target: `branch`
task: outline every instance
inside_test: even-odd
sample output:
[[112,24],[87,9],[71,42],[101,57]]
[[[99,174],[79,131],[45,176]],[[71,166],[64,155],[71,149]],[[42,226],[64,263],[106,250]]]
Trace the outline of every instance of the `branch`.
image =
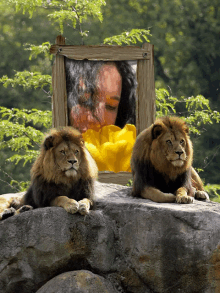
[[[10,187],[11,188],[17,191],[17,192],[21,191],[15,187],[7,182],[7,181],[0,179],[0,181],[4,183]],[[0,171],[8,177],[9,179],[14,180],[12,177],[0,168]]]
[[219,145],[216,150],[209,162],[202,168],[204,169],[212,162],[214,158],[217,154],[218,150],[220,149],[220,145]]
[[155,68],[157,68],[158,75],[165,81],[165,83],[169,84],[170,80],[170,78],[165,74],[164,69],[162,66],[162,65],[158,57],[154,56],[155,62],[156,64],[157,61],[157,64],[155,66]]
[[83,33],[81,25],[79,18],[78,12],[77,11],[73,5],[72,8],[72,9],[76,14],[78,21],[80,33],[82,42],[82,45],[84,45]]
[[33,144],[37,145],[40,149],[40,145],[35,142],[25,131],[24,134],[24,135],[29,138],[32,143]]

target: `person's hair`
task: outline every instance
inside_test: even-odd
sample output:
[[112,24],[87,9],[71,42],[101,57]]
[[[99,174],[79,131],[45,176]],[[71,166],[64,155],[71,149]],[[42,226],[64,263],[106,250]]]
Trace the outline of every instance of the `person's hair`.
[[[67,99],[69,114],[73,106],[80,104],[90,109],[95,118],[98,119],[94,114],[96,108],[97,102],[96,93],[97,95],[97,87],[96,80],[97,74],[101,66],[110,62],[108,61],[102,61],[76,60],[65,58],[66,83],[67,85]],[[113,61],[120,74],[122,78],[122,87],[121,96],[116,119],[115,125],[123,128],[127,124],[135,124],[136,120],[135,110],[136,102],[136,98],[135,94],[137,83],[135,73],[132,67],[128,61]],[[78,99],[81,97],[88,92],[91,95],[89,99]],[[81,86],[83,81],[83,87]]]

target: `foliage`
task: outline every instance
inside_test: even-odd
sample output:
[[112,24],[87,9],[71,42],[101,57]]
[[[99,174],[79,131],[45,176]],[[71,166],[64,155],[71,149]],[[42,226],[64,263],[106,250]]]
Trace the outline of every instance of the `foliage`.
[[220,185],[218,184],[208,184],[204,186],[205,191],[210,195],[210,198],[215,199],[213,198],[218,198],[220,202],[220,194],[217,192],[220,191]]
[[1,78],[0,79],[0,83],[3,83],[4,87],[8,87],[10,84],[13,88],[14,87],[18,85],[22,86],[25,89],[31,88],[33,87],[34,89],[41,88],[41,89],[48,85],[50,86],[52,82],[52,79],[50,75],[43,75],[39,72],[31,72],[24,70],[26,71],[20,72],[15,72],[15,76],[14,78],[10,78],[6,75],[5,75]]
[[24,162],[23,166],[28,162],[33,162],[37,155],[39,150],[39,146],[42,140],[43,134],[41,130],[37,129],[40,126],[42,126],[47,129],[47,128],[51,127],[51,123],[52,119],[51,111],[42,111],[35,109],[29,110],[9,109],[4,107],[0,107],[0,111],[2,118],[0,121],[0,149],[8,148],[12,150],[15,154],[7,160],[16,164],[21,160],[25,161]]
[[129,32],[124,32],[119,35],[113,36],[114,37],[105,38],[103,43],[105,44],[112,45],[116,44],[117,45],[122,45],[123,43],[127,45],[136,44],[138,40],[141,44],[142,42],[142,37],[145,41],[150,42],[147,36],[151,36],[150,31],[145,29],[133,29]]
[[[9,0],[8,3],[16,5],[16,11],[23,10],[24,14],[27,10],[32,18],[32,16],[34,11],[38,8],[52,9],[54,11],[46,16],[54,23],[57,22],[60,28],[60,33],[63,34],[64,28],[64,23],[68,22],[70,21],[73,28],[76,28],[77,24],[81,25],[82,22],[88,19],[89,16],[95,17],[102,21],[103,19],[101,11],[101,7],[106,4],[104,0],[70,0],[66,1],[52,0]],[[80,28],[80,32],[82,36],[86,34]]]
[[[191,133],[201,135],[201,126],[204,124],[213,124],[213,122],[220,123],[220,113],[217,111],[212,111],[209,104],[209,100],[201,95],[189,97],[187,98],[183,96],[179,98],[172,97],[166,89],[156,89],[156,96],[157,118],[166,115],[172,115],[177,113],[181,117],[186,121],[190,128]],[[177,112],[176,107],[180,102],[181,104],[182,112]]]
[[[28,110],[22,109],[24,110],[16,109],[17,108],[9,109],[4,107],[0,107],[1,120],[0,121],[0,150],[6,150],[9,155],[6,159],[7,162],[13,163],[13,165],[17,165],[21,160],[23,163],[23,169],[28,162],[32,163],[36,158],[39,152],[39,147],[42,141],[43,135],[43,131],[51,127],[52,117],[51,111],[41,111],[36,109]],[[29,181],[15,180],[14,176],[9,174],[9,171],[5,171],[1,166],[0,171],[2,175],[1,178],[5,177],[5,180],[1,179],[0,180],[2,182],[8,186],[16,192],[26,190],[29,183]],[[8,163],[6,166],[8,167]]]
[[[14,72],[20,72],[24,71],[33,72],[41,72],[42,75],[50,75],[52,70],[51,61],[48,57],[46,59],[41,53],[36,60],[33,56],[29,61],[29,50],[24,50],[23,47],[26,43],[37,44],[45,43],[45,38],[49,35],[49,40],[54,41],[56,37],[57,33],[56,27],[53,27],[46,18],[46,11],[43,10],[39,13],[35,15],[30,20],[28,15],[23,15],[22,12],[15,13],[14,5],[8,5],[8,1],[0,1],[0,33],[1,49],[0,72],[0,78],[2,78],[4,74],[10,78],[14,78]],[[5,88],[0,83],[0,97],[1,105],[9,108],[13,107],[22,108],[39,108],[43,110],[47,110],[51,109],[51,104],[47,94],[45,95],[40,88],[34,91],[30,88],[27,88],[25,92],[22,87]]]
[[28,43],[23,46],[27,47],[23,50],[30,51],[31,51],[29,58],[29,60],[32,60],[32,58],[37,58],[38,55],[43,53],[47,58],[52,59],[53,56],[49,53],[49,49],[51,45],[51,43],[49,42],[45,42],[43,43],[41,44],[43,45],[35,46],[37,45],[28,44]]
[[126,185],[126,186],[131,187],[133,183],[132,179],[129,179],[127,184]]

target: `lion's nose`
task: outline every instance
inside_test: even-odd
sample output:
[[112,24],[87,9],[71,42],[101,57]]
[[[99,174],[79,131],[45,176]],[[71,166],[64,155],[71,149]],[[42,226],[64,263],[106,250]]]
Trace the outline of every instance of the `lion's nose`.
[[67,161],[69,162],[69,163],[73,165],[74,164],[78,161],[76,159],[72,159]]
[[183,151],[176,151],[176,154],[180,155],[179,156],[180,158],[181,154],[183,154]]

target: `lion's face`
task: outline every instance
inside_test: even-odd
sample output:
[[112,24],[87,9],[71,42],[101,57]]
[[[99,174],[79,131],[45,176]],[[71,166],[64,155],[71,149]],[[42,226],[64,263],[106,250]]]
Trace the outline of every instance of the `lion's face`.
[[58,167],[67,177],[74,177],[77,175],[79,168],[80,164],[81,152],[80,148],[75,144],[74,143],[70,143],[63,141],[54,149],[55,160]]
[[174,178],[178,173],[180,174],[190,167],[192,163],[193,152],[192,148],[192,144],[190,139],[188,135],[188,127],[181,119],[174,118],[162,119],[157,120],[153,126],[143,134],[141,140],[149,140],[144,151],[146,159],[149,158],[156,170],[162,173]]
[[186,149],[186,139],[182,133],[177,131],[175,133],[169,132],[165,133],[160,139],[161,150],[166,159],[175,167],[182,167],[186,161],[187,160]]

